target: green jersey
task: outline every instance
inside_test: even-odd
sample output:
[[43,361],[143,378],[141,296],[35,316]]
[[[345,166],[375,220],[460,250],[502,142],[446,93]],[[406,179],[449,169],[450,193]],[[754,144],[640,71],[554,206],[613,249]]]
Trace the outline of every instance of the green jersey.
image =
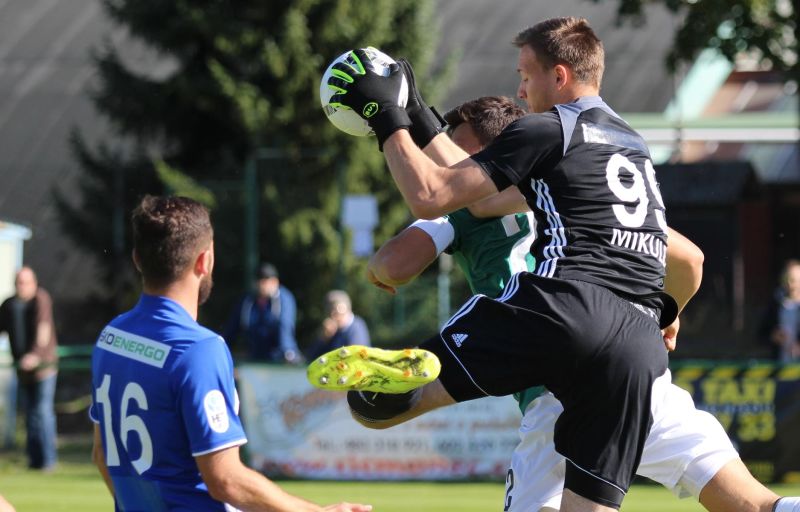
[[[473,293],[485,295],[494,298],[499,296],[512,275],[521,271],[534,271],[535,261],[530,252],[530,246],[536,234],[532,212],[514,214],[501,217],[479,218],[472,215],[466,207],[448,215],[432,221],[418,221],[412,225],[424,230],[433,239],[438,253],[445,252],[452,254],[456,262],[463,272]],[[523,413],[530,402],[544,392],[544,387],[538,386],[513,395]]]
[[521,271],[533,271],[535,266],[534,258],[530,253],[530,246],[534,237],[532,214],[518,214],[495,218],[476,218],[465,208],[445,216],[448,222],[453,227],[454,235],[453,240],[445,251],[453,256],[456,262],[464,273],[473,293],[495,298],[499,296],[512,275]]

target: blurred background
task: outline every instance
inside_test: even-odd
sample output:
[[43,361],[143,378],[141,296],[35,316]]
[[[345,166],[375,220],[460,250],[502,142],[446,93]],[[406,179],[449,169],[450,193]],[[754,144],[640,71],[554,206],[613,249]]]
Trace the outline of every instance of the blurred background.
[[[40,284],[51,293],[63,360],[57,396],[60,432],[79,432],[88,427],[86,353],[104,323],[136,302],[140,289],[130,258],[129,212],[144,194],[176,193],[199,199],[211,208],[216,230],[215,293],[201,312],[201,323],[220,331],[238,297],[252,288],[261,262],[272,262],[297,300],[296,340],[301,351],[315,342],[325,315],[325,292],[335,288],[349,292],[353,311],[365,319],[374,345],[388,347],[423,341],[469,296],[468,286],[446,258],[394,297],[371,287],[363,276],[369,253],[412,221],[372,139],[351,137],[337,131],[325,118],[319,104],[319,79],[328,62],[350,48],[370,45],[413,62],[423,96],[441,112],[469,99],[486,94],[516,96],[516,49],[510,41],[522,29],[548,17],[585,16],[604,43],[607,57],[602,97],[649,142],[670,225],[690,238],[705,252],[704,284],[685,312],[675,362],[703,360],[702,373],[720,365],[762,364],[774,357],[765,318],[786,261],[800,256],[800,125],[797,0],[509,0],[486,2],[479,0],[236,0],[0,0],[0,297],[13,295],[14,272],[23,262],[36,270]],[[360,224],[344,213],[352,202],[366,201],[372,222]]]

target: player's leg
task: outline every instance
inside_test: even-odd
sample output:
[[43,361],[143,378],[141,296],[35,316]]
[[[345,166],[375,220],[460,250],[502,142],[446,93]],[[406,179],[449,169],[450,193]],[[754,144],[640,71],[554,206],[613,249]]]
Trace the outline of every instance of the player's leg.
[[401,395],[360,391],[349,391],[347,398],[353,418],[364,426],[373,429],[385,429],[408,421],[432,410],[457,403],[447,392],[439,380],[437,380],[421,387]]
[[560,512],[616,512],[620,509],[617,506],[613,507],[602,505],[577,494],[565,488],[563,493]]
[[[577,360],[568,377],[566,390],[551,389],[561,400],[564,410],[557,423],[554,437],[556,450],[566,458],[564,493],[561,505],[561,512],[588,510],[613,510],[619,508],[629,488],[643,450],[651,424],[651,391],[656,378],[667,370],[667,356],[658,325],[654,318],[604,288],[582,283],[575,286],[579,297],[570,304],[571,316],[567,316],[575,327],[575,337],[587,353],[583,360]],[[590,508],[587,499],[594,503]]]
[[443,363],[440,380],[449,394],[457,401],[488,395],[504,395],[543,383],[560,398],[565,409],[557,424],[554,446],[566,459],[565,488],[571,492],[562,499],[561,510],[567,512],[618,508],[635,472],[650,425],[650,397],[653,381],[666,370],[667,356],[657,322],[651,317],[604,288],[580,282],[541,278],[525,272],[514,276],[500,300],[477,298],[467,304],[442,330],[439,342],[444,349],[431,348]]
[[564,484],[565,458],[557,453],[553,441],[553,434],[556,421],[563,409],[559,400],[552,393],[546,392],[529,403],[519,427],[520,443],[516,446],[511,458],[511,465],[506,477],[506,492],[504,497],[503,510],[509,512],[554,512],[559,510]]
[[348,390],[347,399],[354,419],[368,428],[383,429],[402,423],[434,409],[456,403],[436,378],[440,371],[440,363],[435,354],[424,349],[414,348],[398,350],[389,350],[360,346],[346,346],[327,353],[308,364],[307,375],[309,382],[320,389],[333,390]]
[[741,460],[737,458],[729,462],[718,471],[702,489],[699,495],[699,501],[706,509],[712,512],[734,510],[738,512],[773,512],[773,508],[779,496],[764,486],[753,477]]
[[[742,462],[720,423],[709,413],[696,409],[689,393],[671,383],[671,376],[668,372],[654,383],[652,396],[654,421],[645,446],[641,462],[637,473],[660,483],[680,497],[695,496],[706,509],[712,512],[723,512],[733,510],[744,512],[772,512],[779,497],[755,479]],[[797,498],[784,498],[777,510],[797,504]]]

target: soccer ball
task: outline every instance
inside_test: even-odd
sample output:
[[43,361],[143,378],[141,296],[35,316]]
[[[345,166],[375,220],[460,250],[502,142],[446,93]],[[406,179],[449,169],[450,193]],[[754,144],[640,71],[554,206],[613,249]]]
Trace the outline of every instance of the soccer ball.
[[[374,134],[367,122],[355,112],[345,107],[336,107],[329,104],[330,98],[337,92],[328,87],[328,81],[332,74],[333,65],[340,62],[348,63],[355,66],[351,52],[347,51],[332,61],[324,73],[320,83],[320,96],[321,104],[326,115],[333,125],[346,133],[356,136],[366,136]],[[389,56],[373,47],[368,47],[363,49],[370,58],[373,70],[385,76],[389,75],[389,66],[396,61]],[[404,75],[397,100],[398,106],[405,107],[408,99],[408,83]],[[364,66],[369,66],[370,62],[365,62]]]

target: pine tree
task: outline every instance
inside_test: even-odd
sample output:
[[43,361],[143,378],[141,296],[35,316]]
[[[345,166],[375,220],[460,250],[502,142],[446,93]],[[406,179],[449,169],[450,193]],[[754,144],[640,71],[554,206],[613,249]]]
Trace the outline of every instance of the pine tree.
[[[323,117],[317,89],[322,72],[334,57],[351,48],[370,45],[412,61],[426,93],[438,82],[430,74],[435,42],[431,0],[374,0],[366,3],[343,0],[171,0],[103,0],[104,9],[115,22],[129,31],[131,44],[142,45],[154,52],[153,69],[132,69],[123,57],[127,49],[105,44],[94,56],[100,80],[91,96],[97,108],[110,121],[114,131],[105,142],[92,148],[77,132],[72,141],[82,172],[79,199],[59,197],[64,226],[79,245],[102,257],[102,275],[110,296],[126,298],[118,307],[129,306],[136,294],[135,277],[129,262],[128,213],[142,195],[169,191],[198,195],[213,204],[217,259],[215,292],[207,318],[210,324],[219,322],[243,286],[245,201],[254,190],[260,206],[259,256],[278,265],[283,282],[290,284],[307,319],[318,314],[323,293],[337,282],[337,273],[362,282],[363,265],[342,249],[339,209],[342,193],[374,193],[378,198],[382,215],[378,236],[388,236],[407,220],[407,212],[372,138],[355,138],[339,132]],[[256,181],[247,183],[243,171],[251,157],[256,164]]]

